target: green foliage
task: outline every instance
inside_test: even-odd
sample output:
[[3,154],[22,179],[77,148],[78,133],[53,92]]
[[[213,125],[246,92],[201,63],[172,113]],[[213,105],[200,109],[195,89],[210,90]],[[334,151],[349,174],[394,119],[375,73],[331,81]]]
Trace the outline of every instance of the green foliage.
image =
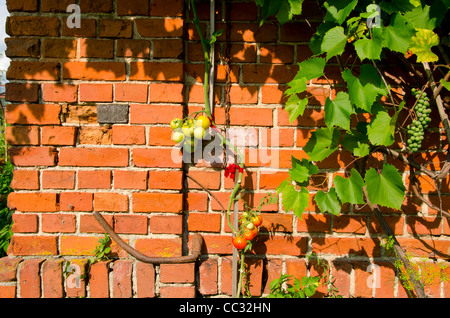
[[0,257],[6,256],[6,252],[12,235],[11,227],[12,229],[12,216],[13,212],[7,208],[7,200],[8,194],[13,191],[10,186],[12,180],[13,174],[13,166],[9,161],[7,164],[0,168]]
[[274,279],[270,284],[270,292],[268,296],[270,298],[308,298],[314,295],[319,284],[320,277],[316,276],[314,277],[310,277],[304,276],[301,280],[291,275],[282,274],[279,279]]
[[95,248],[94,253],[93,251],[93,256],[89,258],[89,264],[93,264],[98,261],[103,261],[110,260],[111,258],[111,246],[112,241],[108,234],[105,233],[104,238],[102,238],[98,240],[98,244]]

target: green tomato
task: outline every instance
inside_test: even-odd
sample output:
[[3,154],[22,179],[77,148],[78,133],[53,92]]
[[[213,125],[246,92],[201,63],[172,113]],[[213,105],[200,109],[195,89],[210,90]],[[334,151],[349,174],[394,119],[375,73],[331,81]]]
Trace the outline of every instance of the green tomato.
[[183,141],[185,139],[185,135],[182,133],[177,131],[172,134],[172,139],[175,143],[179,143]]
[[204,138],[205,134],[205,129],[202,127],[196,127],[194,130],[194,136],[195,138],[200,140]]
[[170,126],[172,130],[174,130],[182,127],[182,120],[178,118],[175,118],[171,121]]
[[182,131],[185,136],[192,137],[194,134],[194,128],[195,130],[194,126],[188,125],[189,124],[184,124],[182,127]]

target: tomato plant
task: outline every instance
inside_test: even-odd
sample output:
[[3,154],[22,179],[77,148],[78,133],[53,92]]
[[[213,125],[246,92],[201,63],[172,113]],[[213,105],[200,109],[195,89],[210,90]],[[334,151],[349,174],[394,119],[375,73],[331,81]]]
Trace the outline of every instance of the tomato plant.
[[247,240],[243,237],[239,236],[235,236],[232,241],[233,245],[236,249],[240,250],[244,249],[247,245]]

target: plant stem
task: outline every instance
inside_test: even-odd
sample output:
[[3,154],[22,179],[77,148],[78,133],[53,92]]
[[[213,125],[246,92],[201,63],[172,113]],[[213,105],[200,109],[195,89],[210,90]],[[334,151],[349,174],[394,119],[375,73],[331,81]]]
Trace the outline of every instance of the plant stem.
[[242,288],[243,276],[245,269],[245,252],[241,251],[240,252],[240,264],[239,275],[237,291],[236,297],[238,298],[240,297],[240,293]]

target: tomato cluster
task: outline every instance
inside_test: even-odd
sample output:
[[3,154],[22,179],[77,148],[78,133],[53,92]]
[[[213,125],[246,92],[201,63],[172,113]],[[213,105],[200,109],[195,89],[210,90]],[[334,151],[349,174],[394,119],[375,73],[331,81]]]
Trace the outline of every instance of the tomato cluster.
[[205,139],[208,133],[208,130],[211,124],[210,119],[206,116],[202,115],[197,118],[193,119],[188,117],[183,119],[175,118],[171,121],[170,126],[173,131],[172,135],[172,139],[175,143],[183,145],[183,149],[189,152],[193,152],[196,148],[200,140]]
[[244,212],[242,216],[239,220],[239,234],[233,238],[232,242],[235,248],[239,250],[245,249],[258,234],[258,229],[262,223],[262,215],[249,212]]

